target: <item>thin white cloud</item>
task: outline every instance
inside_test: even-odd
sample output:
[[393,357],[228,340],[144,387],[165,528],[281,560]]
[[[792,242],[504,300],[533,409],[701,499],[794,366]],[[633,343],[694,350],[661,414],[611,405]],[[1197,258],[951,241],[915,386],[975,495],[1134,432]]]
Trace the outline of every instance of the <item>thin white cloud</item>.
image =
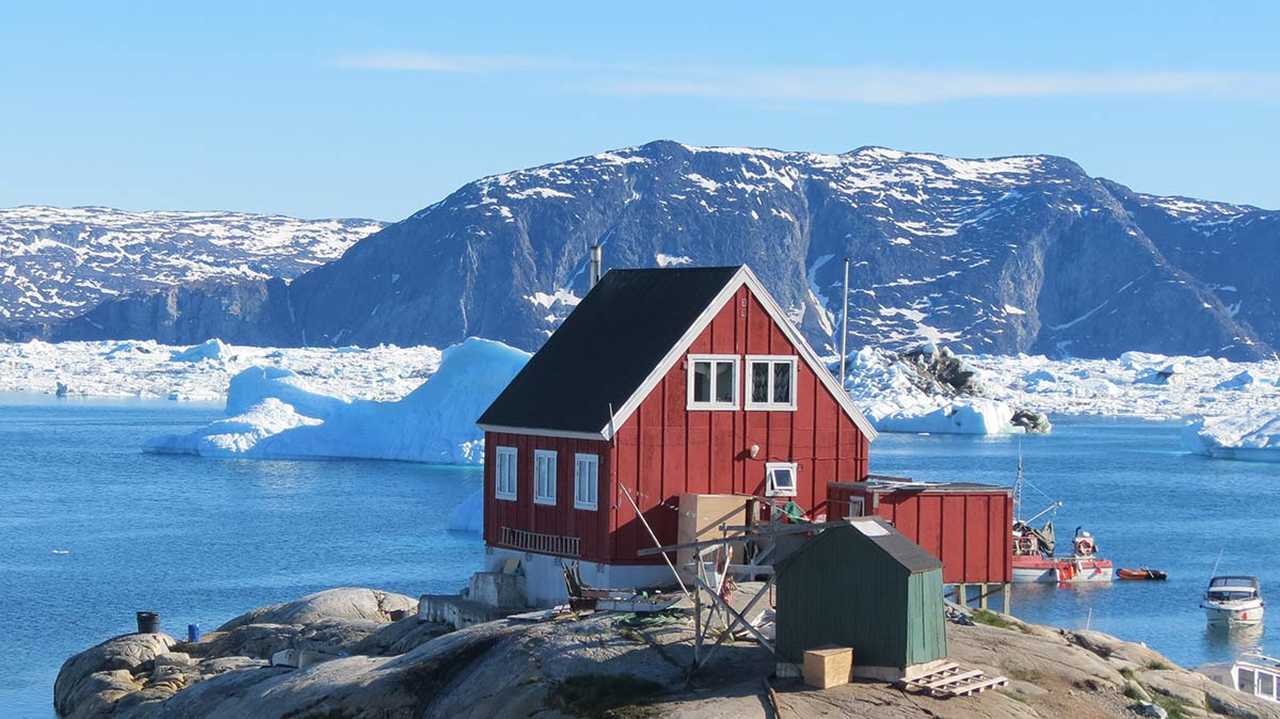
[[972,99],[1074,97],[1126,97],[1274,98],[1280,94],[1280,74],[1214,71],[1088,71],[1066,72],[931,70],[874,67],[831,67],[745,68],[611,64],[504,55],[457,55],[422,53],[377,53],[339,57],[337,64],[346,68],[441,73],[520,73],[535,74],[599,94],[634,96],[667,96],[793,103],[923,104]]
[[526,71],[562,67],[563,63],[531,57],[496,55],[457,55],[411,52],[385,52],[347,55],[338,58],[335,63],[339,67],[369,70],[426,72],[431,73],[477,73],[515,71]]
[[1041,73],[906,70],[874,68],[794,68],[781,70],[741,71],[693,71],[655,76],[640,76],[608,81],[598,87],[604,92],[639,96],[675,96],[791,102],[835,102],[877,104],[921,104],[973,99],[1111,96],[1272,97],[1280,90],[1280,75],[1270,74],[1203,72],[1097,72]]

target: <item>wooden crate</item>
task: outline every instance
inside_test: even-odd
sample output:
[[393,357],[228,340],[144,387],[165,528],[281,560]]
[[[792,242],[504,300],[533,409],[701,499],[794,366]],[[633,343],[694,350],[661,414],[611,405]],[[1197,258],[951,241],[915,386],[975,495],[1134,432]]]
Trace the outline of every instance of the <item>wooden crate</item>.
[[806,684],[815,688],[825,689],[850,683],[853,667],[853,650],[848,647],[830,647],[804,651],[803,668],[803,677]]
[[[687,543],[735,535],[741,532],[727,533],[720,532],[721,525],[742,526],[746,525],[746,503],[749,497],[743,495],[723,494],[685,494],[680,496],[677,543]],[[682,567],[694,561],[696,552],[686,549],[677,551],[677,566]],[[742,544],[733,545],[734,562],[742,563]]]

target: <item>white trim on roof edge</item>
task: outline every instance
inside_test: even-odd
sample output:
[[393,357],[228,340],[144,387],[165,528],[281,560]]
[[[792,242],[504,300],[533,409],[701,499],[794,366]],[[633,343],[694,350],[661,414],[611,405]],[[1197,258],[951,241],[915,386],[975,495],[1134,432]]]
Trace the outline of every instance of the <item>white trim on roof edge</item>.
[[744,284],[754,293],[770,316],[797,349],[800,355],[826,389],[835,397],[838,404],[870,442],[877,438],[878,433],[856,406],[814,351],[748,266],[742,265],[635,391],[618,409],[600,432],[602,438],[611,439],[615,428],[622,426],[710,323],[723,307]]
[[507,426],[487,424],[476,424],[484,432],[516,434],[543,437],[589,440],[596,441],[607,441],[608,437],[601,433],[580,432]]

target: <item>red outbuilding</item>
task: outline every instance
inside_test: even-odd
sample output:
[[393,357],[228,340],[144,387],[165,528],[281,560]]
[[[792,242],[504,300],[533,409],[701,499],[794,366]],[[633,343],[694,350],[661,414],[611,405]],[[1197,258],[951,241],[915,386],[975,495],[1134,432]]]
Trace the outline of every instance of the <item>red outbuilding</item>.
[[[514,558],[524,563],[529,601],[542,604],[564,597],[561,563],[577,559],[584,582],[600,586],[648,586],[671,581],[661,557],[639,557],[636,551],[660,544],[676,543],[679,498],[686,494],[737,494],[789,499],[812,516],[826,511],[830,483],[858,482],[868,475],[868,447],[876,433],[749,267],[612,270],[605,275],[478,420],[485,433],[484,536],[491,570]],[[648,522],[639,521],[632,500]]]
[[899,532],[943,562],[943,583],[951,585],[1005,585],[1012,581],[1012,548],[1013,496],[1010,488],[966,482],[946,483],[915,482],[904,478],[872,475],[856,483],[832,483],[828,491],[829,517],[878,516],[890,521]]

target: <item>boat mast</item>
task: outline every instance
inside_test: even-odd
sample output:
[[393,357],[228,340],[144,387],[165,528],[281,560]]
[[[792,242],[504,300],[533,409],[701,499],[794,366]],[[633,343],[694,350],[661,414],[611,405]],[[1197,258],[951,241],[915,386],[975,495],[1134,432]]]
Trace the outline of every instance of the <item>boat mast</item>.
[[1018,444],[1018,455],[1017,470],[1014,488],[1014,516],[1015,522],[1021,522],[1022,494],[1024,483],[1024,475],[1022,449],[1022,443],[1020,438]]

